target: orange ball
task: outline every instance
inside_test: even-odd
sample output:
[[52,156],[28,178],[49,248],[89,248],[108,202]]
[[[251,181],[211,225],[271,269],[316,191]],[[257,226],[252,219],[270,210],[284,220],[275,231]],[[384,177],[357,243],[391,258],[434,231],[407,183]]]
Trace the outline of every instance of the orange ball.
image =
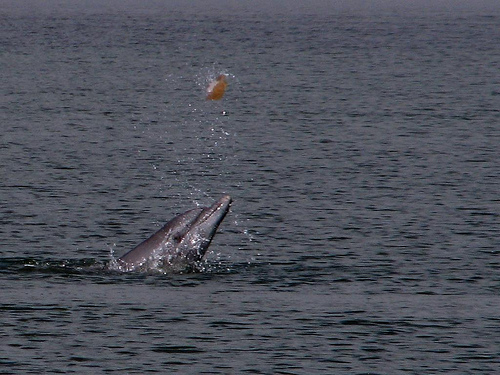
[[207,94],[208,92],[206,99],[209,100],[220,100],[223,96],[225,92],[227,85],[226,76],[222,74],[218,76],[216,80],[212,81],[207,89]]

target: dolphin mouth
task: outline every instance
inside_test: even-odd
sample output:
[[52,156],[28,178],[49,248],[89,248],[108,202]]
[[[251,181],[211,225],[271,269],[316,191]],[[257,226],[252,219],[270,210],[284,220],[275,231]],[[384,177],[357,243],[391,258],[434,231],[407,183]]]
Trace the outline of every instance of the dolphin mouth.
[[216,233],[219,226],[228,212],[232,202],[232,198],[228,195],[225,195],[209,207],[202,208],[200,213],[189,223],[186,231],[182,236],[180,249],[187,244],[187,247],[196,248],[197,250],[193,253],[192,251],[191,255],[195,254],[194,258],[202,259],[207,249]]
[[189,223],[185,234],[186,235],[193,230],[198,228],[210,226],[213,230],[209,231],[209,235],[206,236],[212,237],[214,235],[215,231],[219,225],[225,217],[228,212],[232,202],[232,198],[228,195],[225,195],[209,207],[202,208],[200,213]]
[[221,216],[221,220],[229,210],[230,206],[232,202],[232,198],[228,195],[225,195],[216,202],[211,206],[205,209],[200,213],[199,217],[201,221],[196,220],[198,223],[206,221],[215,216]]

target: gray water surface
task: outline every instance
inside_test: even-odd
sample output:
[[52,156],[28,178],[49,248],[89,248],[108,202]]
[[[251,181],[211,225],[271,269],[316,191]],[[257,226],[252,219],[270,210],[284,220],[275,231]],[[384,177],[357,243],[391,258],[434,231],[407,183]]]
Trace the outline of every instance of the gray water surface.
[[[321,6],[252,6],[219,2],[215,6],[150,3],[150,7],[69,4],[65,7],[23,7],[7,1],[0,9],[2,86],[0,160],[0,373],[28,373],[350,374],[495,373],[500,355],[499,199],[500,157],[500,13],[498,8],[388,7],[376,8]],[[108,272],[104,266],[142,241],[175,215],[201,204],[210,204],[225,193],[235,200],[213,241],[202,271],[182,274]],[[228,76],[229,87],[221,102],[205,102],[204,89],[210,80],[222,72]]]

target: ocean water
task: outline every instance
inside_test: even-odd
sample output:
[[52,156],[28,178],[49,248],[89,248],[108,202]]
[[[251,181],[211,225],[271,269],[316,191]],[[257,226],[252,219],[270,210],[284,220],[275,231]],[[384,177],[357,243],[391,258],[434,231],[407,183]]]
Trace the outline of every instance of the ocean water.
[[[460,3],[455,8],[444,2],[417,2],[404,6],[395,1],[341,4],[326,2],[192,2],[105,2],[7,2],[0,3],[1,109],[0,168],[0,374],[17,373],[349,374],[496,373],[500,356],[500,8],[492,2]],[[235,200],[213,241],[202,271],[190,273],[124,273],[104,271],[105,265],[149,236],[172,217],[198,205],[210,204],[225,193]],[[228,76],[228,89],[222,101],[205,102],[205,87],[221,72]]]

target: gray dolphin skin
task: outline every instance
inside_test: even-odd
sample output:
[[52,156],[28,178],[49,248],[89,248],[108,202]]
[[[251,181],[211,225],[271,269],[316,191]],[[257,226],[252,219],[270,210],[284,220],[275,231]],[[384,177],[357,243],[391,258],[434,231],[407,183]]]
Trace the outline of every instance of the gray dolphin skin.
[[163,227],[149,238],[124,255],[116,260],[118,269],[125,272],[137,270],[155,270],[160,269],[164,270],[181,271],[195,264],[203,258],[214,236],[219,225],[227,214],[232,200],[229,195],[225,195],[209,207],[192,209],[172,219]]

